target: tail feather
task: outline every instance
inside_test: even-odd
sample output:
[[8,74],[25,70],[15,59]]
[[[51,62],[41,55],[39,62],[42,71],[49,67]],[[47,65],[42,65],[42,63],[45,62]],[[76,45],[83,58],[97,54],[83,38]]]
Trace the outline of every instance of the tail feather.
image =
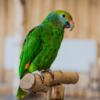
[[25,96],[26,94],[27,96],[27,92],[22,90],[19,85],[17,93],[16,98],[20,98],[18,97],[24,98]]

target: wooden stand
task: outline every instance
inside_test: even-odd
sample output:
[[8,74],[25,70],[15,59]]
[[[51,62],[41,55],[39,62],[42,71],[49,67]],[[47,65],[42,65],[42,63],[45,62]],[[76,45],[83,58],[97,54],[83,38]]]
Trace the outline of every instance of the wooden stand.
[[48,91],[47,92],[46,94],[45,92],[45,100],[63,100],[64,96],[64,94],[65,86],[63,85],[58,85],[54,86],[49,87]]
[[28,92],[29,93],[44,92],[45,94],[45,100],[63,100],[64,95],[64,91],[65,87],[62,85],[59,84],[73,84],[77,83],[77,82],[79,79],[79,77],[77,73],[72,72],[68,72],[54,71],[56,81],[55,79],[55,82],[52,78],[51,74],[47,72],[43,73],[44,77],[45,77],[44,82],[43,84],[40,77],[38,74],[34,74],[30,73],[26,74],[20,81],[20,88]]

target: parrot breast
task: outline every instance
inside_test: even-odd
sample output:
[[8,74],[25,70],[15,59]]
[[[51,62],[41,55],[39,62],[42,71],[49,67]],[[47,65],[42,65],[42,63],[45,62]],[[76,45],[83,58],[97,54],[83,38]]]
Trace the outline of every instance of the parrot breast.
[[46,27],[46,29],[43,29],[48,31],[44,32],[44,33],[41,37],[43,42],[43,46],[42,47],[39,56],[38,54],[38,58],[34,60],[34,62],[36,65],[37,67],[38,65],[38,70],[41,70],[46,69],[51,67],[51,65],[55,59],[56,57],[61,44],[63,37],[64,30],[62,29],[60,32],[59,30],[54,28]]

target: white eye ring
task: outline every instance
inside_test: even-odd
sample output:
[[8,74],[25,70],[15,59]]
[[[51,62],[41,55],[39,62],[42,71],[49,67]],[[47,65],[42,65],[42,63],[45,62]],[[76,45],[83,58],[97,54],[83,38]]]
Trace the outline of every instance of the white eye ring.
[[66,15],[64,14],[61,15],[63,16],[61,17],[66,18]]

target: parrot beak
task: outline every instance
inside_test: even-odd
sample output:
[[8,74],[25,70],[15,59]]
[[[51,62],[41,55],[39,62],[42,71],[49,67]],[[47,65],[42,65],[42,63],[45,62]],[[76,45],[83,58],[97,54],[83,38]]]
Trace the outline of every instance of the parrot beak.
[[73,20],[69,20],[71,21],[66,22],[64,28],[71,28],[70,31],[72,31],[74,27],[74,23]]
[[74,27],[74,23],[73,20],[71,20],[69,21],[70,25],[70,29],[71,27],[70,31],[72,31]]

